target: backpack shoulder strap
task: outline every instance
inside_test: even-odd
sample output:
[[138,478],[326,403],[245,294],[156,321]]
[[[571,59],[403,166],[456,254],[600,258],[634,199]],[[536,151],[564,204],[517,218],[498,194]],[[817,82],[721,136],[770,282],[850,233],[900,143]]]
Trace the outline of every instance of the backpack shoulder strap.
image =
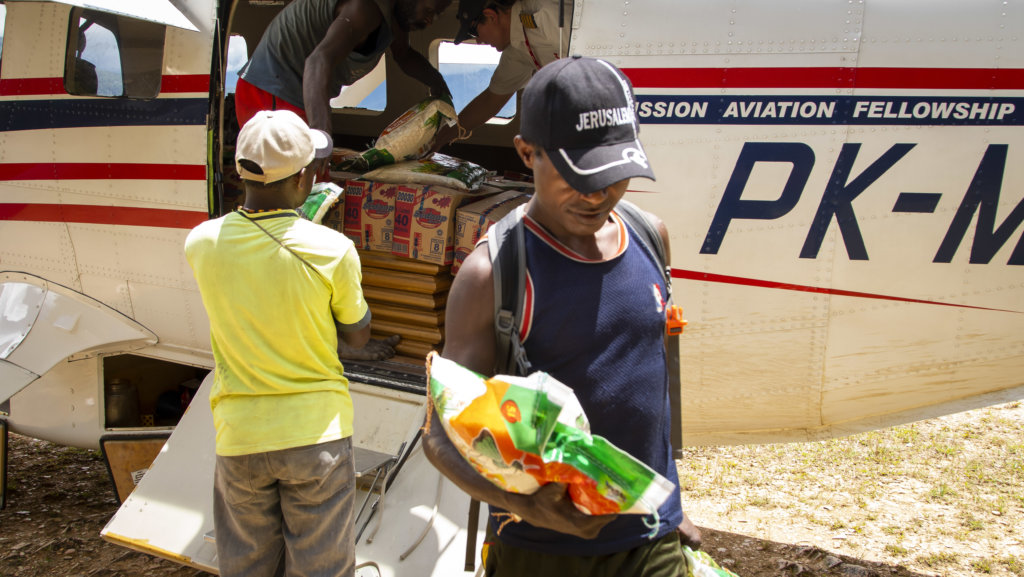
[[646,213],[633,204],[623,199],[616,206],[616,211],[633,231],[637,233],[644,246],[661,268],[669,298],[671,298],[671,273],[670,268],[666,262],[666,253],[662,236],[657,228],[646,215]]
[[522,313],[526,279],[525,250],[525,227],[523,223],[523,207],[519,206],[493,225],[488,233],[488,246],[494,282],[494,320],[496,343],[496,369],[500,374],[517,375],[528,375],[530,366],[519,338],[518,328]]
[[[682,394],[679,335],[685,322],[681,318],[682,310],[678,309],[678,320],[666,336],[666,364],[669,382],[668,390],[671,409],[671,438],[674,458],[682,458],[683,441],[681,413],[681,398]],[[660,232],[641,209],[625,200],[620,200],[616,207],[616,211],[637,234],[645,248],[656,260],[662,270],[667,293],[666,308],[679,309],[672,304],[671,268],[666,261],[665,246]]]

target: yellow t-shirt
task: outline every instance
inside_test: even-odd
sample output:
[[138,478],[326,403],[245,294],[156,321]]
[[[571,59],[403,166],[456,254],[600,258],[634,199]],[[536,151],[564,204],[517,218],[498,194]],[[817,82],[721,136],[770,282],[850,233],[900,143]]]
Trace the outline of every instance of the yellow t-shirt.
[[[339,232],[300,218],[294,210],[280,210],[248,215],[237,212],[201,224],[191,231],[185,242],[185,253],[194,273],[209,318],[212,349],[216,365],[215,378],[210,397],[216,431],[216,454],[230,456],[285,449],[339,439],[352,435],[353,411],[346,378],[337,353],[336,324],[353,331],[369,323],[369,311],[361,290],[361,267],[353,243]],[[316,269],[317,273],[249,221],[255,221]]]

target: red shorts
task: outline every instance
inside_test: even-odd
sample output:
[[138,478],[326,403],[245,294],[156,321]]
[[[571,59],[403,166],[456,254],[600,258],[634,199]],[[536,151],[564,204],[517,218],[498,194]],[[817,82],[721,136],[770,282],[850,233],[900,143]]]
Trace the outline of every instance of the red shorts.
[[241,127],[260,110],[290,110],[306,120],[305,110],[296,106],[239,78],[236,86],[235,99],[236,115],[239,127]]

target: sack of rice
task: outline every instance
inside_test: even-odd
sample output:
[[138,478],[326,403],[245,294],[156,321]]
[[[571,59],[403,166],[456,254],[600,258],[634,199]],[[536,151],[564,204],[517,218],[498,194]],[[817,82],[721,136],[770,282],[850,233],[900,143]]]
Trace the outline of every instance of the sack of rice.
[[412,160],[378,168],[363,175],[368,180],[397,184],[436,185],[466,191],[476,191],[484,182],[490,172],[486,169],[472,162],[439,153],[434,153],[428,157],[417,160]]
[[457,121],[457,116],[449,96],[442,98],[427,98],[414,105],[386,127],[376,140],[373,147],[357,155],[345,157],[336,166],[337,170],[365,171],[403,161],[421,158],[429,152],[429,147],[438,131],[444,126],[454,125]]

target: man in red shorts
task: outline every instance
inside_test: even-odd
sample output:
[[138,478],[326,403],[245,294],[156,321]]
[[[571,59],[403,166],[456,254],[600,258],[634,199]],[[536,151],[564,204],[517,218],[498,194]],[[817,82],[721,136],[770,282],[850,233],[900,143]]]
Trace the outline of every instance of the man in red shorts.
[[[332,134],[330,99],[338,95],[342,87],[353,83],[373,70],[386,50],[390,49],[393,57],[405,73],[426,85],[433,96],[447,95],[450,91],[441,75],[424,56],[411,48],[408,41],[408,31],[424,29],[450,4],[452,0],[295,0],[277,15],[265,32],[248,63],[241,70],[235,98],[237,120],[240,128],[259,110],[291,110],[306,120],[310,127]],[[326,161],[319,159],[313,169],[318,172]]]

